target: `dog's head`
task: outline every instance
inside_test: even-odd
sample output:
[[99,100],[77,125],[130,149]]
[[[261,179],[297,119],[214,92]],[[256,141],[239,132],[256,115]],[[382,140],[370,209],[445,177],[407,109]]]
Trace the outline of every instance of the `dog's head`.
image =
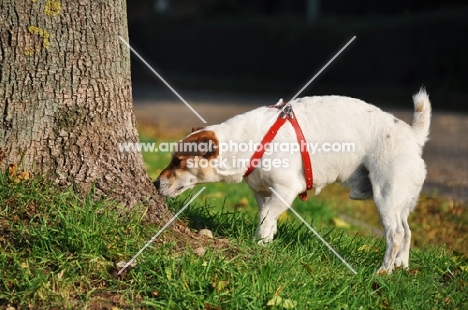
[[199,128],[192,128],[194,132],[178,143],[177,151],[173,153],[171,161],[168,166],[164,169],[154,183],[160,195],[167,197],[175,197],[190,188],[200,183],[215,182],[219,181],[219,177],[210,162],[217,157],[219,153],[218,146],[219,143],[214,132],[210,130],[199,130]]

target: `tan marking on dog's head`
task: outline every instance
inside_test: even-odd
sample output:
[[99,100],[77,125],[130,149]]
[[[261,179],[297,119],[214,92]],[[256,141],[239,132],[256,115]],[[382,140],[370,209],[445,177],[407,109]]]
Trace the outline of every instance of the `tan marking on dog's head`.
[[161,172],[159,177],[163,177],[169,179],[175,177],[175,172],[178,170],[185,170],[187,165],[187,160],[188,156],[180,156],[182,155],[176,156],[175,153],[172,157],[171,161],[167,167]]
[[185,190],[199,183],[212,182],[219,181],[215,169],[209,165],[207,166],[198,164],[201,159],[210,161],[218,156],[219,152],[218,148],[219,142],[214,132],[206,129],[188,136],[179,143],[178,149],[173,155],[170,163],[161,173],[157,180],[159,184],[160,195],[172,197],[176,196]]
[[185,156],[200,156],[204,158],[209,159],[217,157],[219,153],[219,142],[214,132],[209,130],[203,130],[188,136],[179,143],[178,149],[175,153],[176,156],[180,155]]

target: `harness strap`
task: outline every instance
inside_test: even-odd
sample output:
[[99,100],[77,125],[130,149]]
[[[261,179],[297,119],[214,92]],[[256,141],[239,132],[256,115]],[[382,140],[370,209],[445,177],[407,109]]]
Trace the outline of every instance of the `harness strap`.
[[306,184],[306,191],[299,194],[300,199],[304,201],[307,199],[307,190],[311,190],[313,186],[313,178],[312,165],[308,150],[307,149],[307,144],[301,128],[298,123],[294,113],[291,109],[292,117],[288,119],[292,125],[296,133],[297,141],[298,141],[302,159],[305,178]]
[[259,161],[263,156],[266,150],[267,144],[271,142],[275,137],[278,131],[286,121],[286,118],[284,118],[278,117],[274,124],[273,124],[265,135],[261,142],[261,145],[260,145],[252,156],[249,162],[249,166],[247,170],[244,175],[244,177],[246,177],[258,166],[259,162]]
[[267,145],[274,139],[278,131],[287,120],[291,123],[295,131],[301,154],[303,165],[306,184],[306,189],[307,190],[299,194],[299,198],[304,201],[307,199],[307,193],[306,191],[312,189],[313,185],[313,178],[312,165],[307,147],[307,143],[290,104],[286,104],[271,106],[273,108],[283,108],[283,112],[279,115],[277,119],[267,132],[261,142],[261,146],[255,151],[250,160],[248,168],[244,175],[246,178],[258,165],[260,160],[263,156],[266,150]]

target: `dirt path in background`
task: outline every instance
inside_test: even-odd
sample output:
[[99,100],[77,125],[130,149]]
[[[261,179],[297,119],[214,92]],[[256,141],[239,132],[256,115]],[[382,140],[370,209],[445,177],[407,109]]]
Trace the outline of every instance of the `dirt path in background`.
[[[423,190],[427,194],[438,193],[451,198],[456,201],[468,201],[468,115],[433,112],[430,138],[424,149],[424,157],[428,170],[427,178]],[[159,132],[182,137],[189,132],[190,128],[194,126],[202,126],[203,122],[199,119],[181,101],[164,99],[158,100],[135,100],[135,113],[139,124],[154,126]],[[197,112],[210,124],[217,124],[233,116],[253,109],[259,106],[274,104],[276,100],[257,99],[253,100],[247,99],[224,100],[206,97],[197,102],[189,102]],[[413,112],[409,111],[390,111],[394,115],[411,124]]]

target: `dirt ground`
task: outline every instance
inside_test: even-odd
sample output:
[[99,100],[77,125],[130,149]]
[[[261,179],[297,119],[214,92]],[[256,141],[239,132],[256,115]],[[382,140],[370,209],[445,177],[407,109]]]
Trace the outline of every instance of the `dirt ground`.
[[[427,194],[441,194],[456,201],[468,202],[468,115],[433,111],[430,139],[424,149],[424,157],[428,170],[427,178],[423,190]],[[182,102],[174,96],[174,98],[167,98],[135,99],[135,111],[137,122],[141,125],[148,125],[155,127],[157,131],[162,133],[182,137],[189,132],[191,127],[204,125],[202,121]],[[222,122],[231,117],[263,105],[270,105],[276,103],[277,99],[271,98],[240,97],[230,98],[213,94],[199,94],[190,96],[189,104],[206,120],[208,125]],[[411,122],[413,112],[409,109],[405,111],[397,110],[390,110],[394,115],[407,122]],[[412,107],[410,99],[407,106]]]

